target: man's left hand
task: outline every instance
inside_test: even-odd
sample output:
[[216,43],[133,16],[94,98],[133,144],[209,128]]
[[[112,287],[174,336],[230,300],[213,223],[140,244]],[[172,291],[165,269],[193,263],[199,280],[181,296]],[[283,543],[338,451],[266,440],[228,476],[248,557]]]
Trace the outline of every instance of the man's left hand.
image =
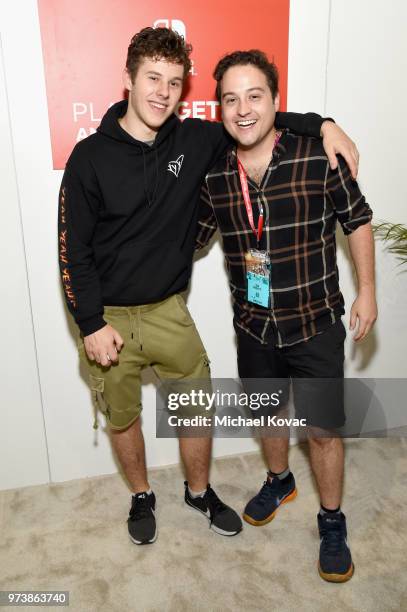
[[376,321],[378,313],[374,290],[372,289],[359,290],[358,296],[352,306],[350,316],[350,330],[353,331],[356,327],[356,323],[358,319],[358,328],[356,333],[353,338],[356,343],[364,339],[370,331]]
[[337,168],[338,162],[336,155],[339,154],[343,156],[351,172],[352,177],[356,180],[359,162],[359,153],[355,144],[339,126],[331,121],[323,121],[321,128],[321,135],[323,139],[323,147],[328,158],[331,169],[334,170]]

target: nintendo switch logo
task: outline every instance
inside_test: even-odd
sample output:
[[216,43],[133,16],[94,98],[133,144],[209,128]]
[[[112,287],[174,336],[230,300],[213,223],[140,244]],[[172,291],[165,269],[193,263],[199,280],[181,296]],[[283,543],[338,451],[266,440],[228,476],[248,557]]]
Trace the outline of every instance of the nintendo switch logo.
[[154,22],[153,27],[156,28],[161,27],[165,27],[173,30],[183,37],[186,41],[186,28],[184,22],[178,19],[171,19],[173,20],[165,19],[159,19]]

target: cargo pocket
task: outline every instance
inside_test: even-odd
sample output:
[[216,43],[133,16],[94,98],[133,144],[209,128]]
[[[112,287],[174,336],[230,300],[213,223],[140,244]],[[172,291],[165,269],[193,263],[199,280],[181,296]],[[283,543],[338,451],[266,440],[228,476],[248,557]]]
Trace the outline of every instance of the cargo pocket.
[[97,377],[91,374],[89,374],[90,387],[92,396],[92,400],[94,408],[94,421],[93,428],[97,429],[99,424],[98,419],[98,409],[110,420],[110,409],[103,396],[104,390],[104,384],[105,382],[103,378]]
[[210,363],[211,363],[209,358],[206,352],[201,355],[205,368],[207,369],[209,375],[211,375]]
[[[210,360],[206,352],[201,354],[202,363],[203,361],[204,370],[207,374],[207,378],[201,379],[200,384],[200,390],[202,390],[204,394],[204,397],[209,397],[213,395],[213,391],[211,375]],[[201,413],[205,416],[211,416],[215,414],[216,410],[216,405],[215,403],[210,407],[205,403],[205,410]]]

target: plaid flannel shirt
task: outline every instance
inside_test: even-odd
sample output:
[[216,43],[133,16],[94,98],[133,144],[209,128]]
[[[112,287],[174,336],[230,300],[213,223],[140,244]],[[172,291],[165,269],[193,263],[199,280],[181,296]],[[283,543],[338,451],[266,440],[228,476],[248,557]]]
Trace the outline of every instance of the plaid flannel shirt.
[[[249,223],[242,193],[237,165],[236,148],[230,148],[217,162],[207,175],[201,193],[201,206],[196,245],[197,249],[205,247],[218,227],[221,234],[233,300],[235,328],[242,329],[263,343],[269,342],[271,337],[276,346],[281,347],[304,341],[326,329],[344,314],[344,301],[340,290],[336,254],[336,221],[340,223],[346,236],[372,219],[372,212],[343,159],[339,157],[338,170],[331,171],[321,140],[284,131],[273,151],[272,159],[259,186],[248,177],[249,190],[256,228],[260,201],[264,212],[264,227],[259,247]],[[245,254],[251,247],[265,250],[270,254],[271,268],[271,308],[264,308],[246,301],[246,277]]]

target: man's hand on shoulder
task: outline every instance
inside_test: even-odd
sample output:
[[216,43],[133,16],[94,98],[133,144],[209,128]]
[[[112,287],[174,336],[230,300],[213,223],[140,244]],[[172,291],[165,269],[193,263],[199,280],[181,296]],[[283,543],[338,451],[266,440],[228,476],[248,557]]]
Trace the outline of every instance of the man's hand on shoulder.
[[322,122],[321,131],[321,136],[323,140],[323,147],[328,158],[331,169],[334,170],[338,167],[338,161],[336,155],[339,154],[344,158],[351,172],[352,177],[356,180],[359,162],[359,153],[355,144],[339,126],[331,121],[327,121]]
[[123,346],[123,340],[118,332],[111,326],[107,324],[104,327],[89,335],[84,337],[84,344],[86,352],[90,360],[95,361],[105,367],[107,367],[114,363],[118,362],[118,354]]

